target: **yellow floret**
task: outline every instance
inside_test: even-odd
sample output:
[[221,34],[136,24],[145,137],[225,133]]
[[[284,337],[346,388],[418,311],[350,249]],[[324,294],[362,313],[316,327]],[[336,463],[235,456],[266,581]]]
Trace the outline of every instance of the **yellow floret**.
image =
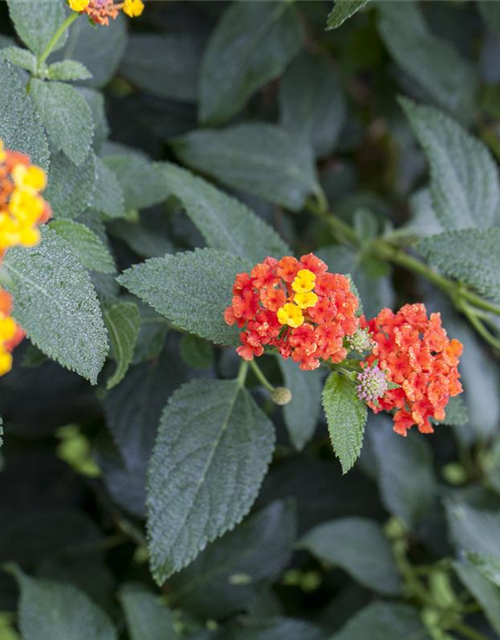
[[83,12],[88,6],[90,2],[90,0],[68,0],[69,8],[76,12]]
[[9,372],[12,368],[13,359],[10,353],[4,349],[0,348],[0,376],[4,375]]
[[0,314],[4,317],[0,317],[0,342],[3,343],[12,340],[16,334],[17,328],[15,321],[11,317]]
[[47,178],[45,171],[39,167],[35,166],[26,167],[24,164],[17,164],[12,171],[12,175],[15,185],[20,188],[30,190],[37,192],[41,191],[46,188]]
[[5,150],[3,141],[1,139],[0,142],[0,162],[4,162],[6,158],[6,154],[7,155]]
[[297,293],[308,293],[314,289],[316,279],[316,275],[308,269],[303,269],[299,270],[292,284],[292,289]]
[[293,328],[298,328],[303,324],[304,320],[302,312],[300,308],[296,305],[292,303],[288,303],[279,309],[278,308],[277,317],[279,322],[283,325],[287,325]]
[[139,17],[143,13],[144,7],[144,3],[140,0],[125,0],[123,10],[125,14],[132,18]]
[[311,292],[305,293],[296,293],[294,297],[294,302],[302,309],[306,309],[315,306],[318,301],[318,297],[315,293]]
[[29,191],[22,189],[16,189],[12,195],[9,204],[9,213],[22,222],[28,224],[35,224],[43,213],[44,207],[43,199],[39,196],[35,195]]
[[37,227],[23,227],[20,234],[20,239],[19,241],[22,246],[30,247],[35,246],[40,242],[41,238],[41,234]]

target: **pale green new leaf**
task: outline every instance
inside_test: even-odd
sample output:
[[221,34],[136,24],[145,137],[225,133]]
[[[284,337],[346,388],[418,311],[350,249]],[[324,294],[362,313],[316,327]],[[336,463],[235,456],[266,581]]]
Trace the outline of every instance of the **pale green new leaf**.
[[148,473],[148,525],[151,568],[156,581],[161,584],[172,574],[189,564],[207,544],[233,528],[249,511],[256,497],[272,456],[275,438],[273,425],[248,393],[237,381],[195,380],[185,385],[173,394],[162,416],[159,432]]
[[175,630],[173,615],[166,606],[162,604],[160,596],[154,594],[146,589],[141,584],[127,583],[121,588],[119,597],[125,612],[130,640],[178,640],[179,636]]
[[9,46],[11,47],[6,47],[0,50],[0,60],[2,59],[7,61],[28,71],[32,74],[36,73],[37,63],[36,57],[28,50],[17,46]]
[[52,156],[48,178],[48,185],[43,195],[46,200],[50,203],[55,217],[69,219],[75,219],[87,209],[92,202],[96,183],[96,159],[93,153],[89,153],[82,165],[78,166],[67,159],[61,151],[56,155]]
[[344,474],[351,469],[359,456],[363,440],[364,429],[367,418],[367,405],[358,398],[355,385],[352,381],[337,372],[332,372],[327,379],[323,390],[322,401],[327,420],[330,439],[335,453],[339,459]]
[[5,257],[2,266],[5,273],[4,286],[13,295],[15,302],[13,315],[35,345],[47,355],[69,369],[75,371],[95,384],[108,352],[107,336],[96,294],[88,274],[66,241],[54,231],[48,229],[43,232],[42,242],[38,246],[29,249],[22,247],[11,249]]
[[[67,10],[63,2],[38,0],[34,2],[23,0],[8,0],[9,13],[17,33],[26,46],[38,57],[43,53],[66,18]],[[60,49],[67,40],[67,31],[65,31],[53,46],[53,51]]]
[[25,88],[21,81],[17,70],[8,63],[0,61],[0,111],[2,115],[0,119],[0,138],[8,149],[24,152],[29,155],[33,162],[47,170],[49,164],[49,148],[46,136],[38,116],[35,112],[31,99],[27,96]]
[[270,202],[284,206],[294,211],[300,210],[308,195],[319,190],[311,147],[300,138],[275,125],[260,123],[250,123],[229,127],[223,130],[200,130],[192,132],[172,143],[174,151],[178,158],[187,165],[217,179],[227,186],[254,194]]
[[500,303],[500,227],[489,229],[466,229],[458,231],[451,231],[427,237],[419,242],[415,248],[430,264],[446,275],[468,285],[486,297]]
[[141,318],[139,310],[136,304],[129,302],[119,302],[104,311],[104,318],[108,331],[110,339],[112,354],[117,363],[116,372],[107,380],[107,390],[111,389],[122,381],[133,359],[135,345],[138,337],[141,323]]
[[367,4],[369,0],[334,0],[334,6],[327,19],[327,30],[331,30],[339,27],[348,19]]
[[230,305],[232,297],[232,288],[236,274],[251,269],[252,264],[230,254],[211,249],[199,250],[151,259],[124,272],[119,278],[119,282],[130,291],[149,304],[159,313],[165,316],[180,328],[220,344],[234,345],[239,343],[238,332],[234,327],[228,327],[223,318],[224,310]]
[[164,200],[167,193],[165,182],[158,167],[140,155],[131,153],[107,156],[103,159],[105,164],[116,176],[123,192],[126,209],[138,209],[152,206]]
[[473,565],[465,561],[454,561],[453,566],[460,580],[481,606],[483,612],[486,617],[495,631],[500,635],[500,588],[482,575]]
[[79,165],[86,159],[91,147],[94,128],[91,110],[86,101],[76,89],[66,84],[59,82],[48,82],[34,78],[31,82],[31,93],[36,108],[51,140],[57,150],[62,150],[71,161]]
[[395,595],[399,593],[401,588],[398,572],[389,541],[385,536],[380,525],[366,518],[353,517],[339,519],[323,523],[308,533],[300,542],[300,547],[308,550],[317,558],[327,564],[341,567],[356,580],[367,588],[386,595]]
[[291,254],[291,250],[275,231],[263,220],[254,214],[246,205],[222,192],[201,178],[195,177],[192,173],[173,164],[160,165],[169,194],[175,195],[184,206],[187,214],[202,233],[208,245],[216,249],[221,249],[256,263],[268,256],[279,258]]
[[88,269],[97,271],[103,273],[114,273],[116,269],[113,258],[108,248],[102,241],[96,233],[83,224],[70,220],[59,219],[55,220],[50,223],[50,228],[67,241],[84,266]]
[[23,640],[90,640],[117,640],[117,633],[107,615],[82,591],[70,583],[63,583],[31,578],[18,571],[17,576],[21,592],[21,596],[19,609],[20,625]]
[[123,190],[115,173],[105,164],[101,158],[96,158],[97,178],[92,206],[94,209],[110,218],[122,218],[125,214],[125,203]]
[[48,79],[59,81],[69,81],[84,80],[92,78],[92,75],[88,69],[81,63],[75,60],[66,60],[50,64],[47,71]]
[[280,75],[288,63],[298,51],[302,38],[302,31],[296,8],[292,2],[235,2],[227,9],[212,35],[203,58],[200,83],[200,120],[205,124],[217,125],[225,122],[243,108],[253,93],[267,82]]
[[431,640],[420,619],[419,611],[411,606],[400,604],[395,604],[379,602],[370,605],[354,615],[346,624],[341,631],[333,635],[329,640],[418,640]]
[[430,165],[431,179],[431,193],[433,208],[443,227],[449,230],[476,227],[490,227],[499,221],[500,193],[497,168],[488,150],[483,143],[469,135],[459,124],[439,110],[431,107],[417,105],[406,99],[399,100],[408,118],[412,129],[419,142]]

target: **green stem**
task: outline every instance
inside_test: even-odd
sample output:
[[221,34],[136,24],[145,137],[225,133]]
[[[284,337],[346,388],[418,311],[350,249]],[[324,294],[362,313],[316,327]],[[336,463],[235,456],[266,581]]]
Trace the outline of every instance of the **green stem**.
[[249,364],[248,361],[242,360],[240,366],[237,378],[237,382],[242,389],[244,387],[248,371]]
[[261,383],[268,391],[273,392],[275,388],[267,379],[264,374],[260,368],[254,360],[250,361],[250,365],[256,376]]
[[424,586],[420,581],[416,575],[411,564],[406,557],[407,547],[407,541],[403,539],[395,540],[393,547],[393,551],[397,566],[400,573],[404,579],[410,593],[413,596],[423,604],[429,606],[433,607],[433,602],[431,597]]
[[37,61],[37,73],[39,73],[43,64],[47,59],[52,52],[57,43],[60,38],[64,33],[73,23],[78,18],[80,14],[76,12],[72,12],[67,18],[61,25],[55,33],[40,56]]
[[474,310],[468,305],[463,303],[459,305],[459,308],[464,314],[482,338],[497,350],[500,350],[500,341],[491,334],[478,317],[474,312]]
[[488,637],[462,622],[453,622],[452,628],[459,633],[469,640],[489,640]]

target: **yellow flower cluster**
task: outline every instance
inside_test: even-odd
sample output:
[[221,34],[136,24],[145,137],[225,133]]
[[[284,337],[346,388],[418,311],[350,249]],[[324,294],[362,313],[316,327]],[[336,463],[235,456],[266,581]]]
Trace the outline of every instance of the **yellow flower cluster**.
[[288,302],[278,309],[277,315],[279,323],[283,325],[287,325],[293,328],[298,328],[303,324],[304,320],[303,310],[315,306],[318,301],[318,296],[313,292],[316,282],[316,275],[311,271],[307,269],[303,269],[298,271],[291,285],[294,293],[293,298],[293,302]]
[[115,5],[114,0],[68,0],[68,4],[71,9],[76,12],[81,13],[85,12],[88,16],[95,24],[108,25],[110,18],[115,20],[121,10],[128,16],[132,18],[140,16],[143,12],[144,8],[144,4],[142,0],[126,0]]

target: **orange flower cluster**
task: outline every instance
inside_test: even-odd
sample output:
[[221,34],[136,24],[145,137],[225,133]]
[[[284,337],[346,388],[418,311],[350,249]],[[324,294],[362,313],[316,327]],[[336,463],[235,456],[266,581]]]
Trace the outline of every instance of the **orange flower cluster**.
[[85,13],[92,22],[97,25],[109,25],[109,19],[116,20],[121,10],[130,17],[137,17],[141,15],[144,9],[144,3],[140,0],[126,0],[115,5],[114,0],[68,0],[69,7],[74,11],[80,13]]
[[358,300],[351,290],[348,278],[339,274],[328,273],[326,264],[311,253],[300,258],[284,257],[280,261],[269,257],[254,267],[251,272],[238,274],[234,283],[232,304],[225,311],[224,317],[227,324],[236,325],[243,330],[240,336],[242,346],[236,350],[243,359],[249,360],[262,355],[266,345],[276,348],[285,359],[291,357],[304,370],[313,370],[319,367],[322,361],[341,362],[348,354],[344,346],[344,338],[355,333],[359,325],[359,319],[356,315]]
[[408,430],[415,424],[421,433],[433,433],[430,417],[442,421],[445,417],[445,409],[450,397],[458,395],[462,390],[458,368],[459,358],[462,353],[462,344],[456,339],[450,340],[441,324],[440,313],[432,313],[429,320],[424,304],[409,304],[402,307],[396,314],[386,307],[368,323],[362,317],[362,324],[368,328],[375,343],[372,354],[364,361],[371,366],[376,360],[380,369],[386,372],[387,379],[401,387],[388,390],[383,397],[378,399],[378,405],[367,403],[376,414],[383,409],[389,411],[396,409],[394,416],[394,430],[399,434],[405,436]]

